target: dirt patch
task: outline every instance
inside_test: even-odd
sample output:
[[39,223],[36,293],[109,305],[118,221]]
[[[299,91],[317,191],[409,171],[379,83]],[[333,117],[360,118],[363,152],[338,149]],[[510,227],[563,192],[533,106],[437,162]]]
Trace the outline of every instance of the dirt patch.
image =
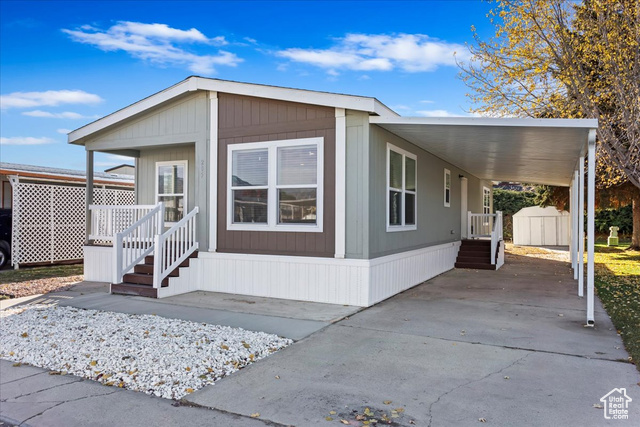
[[83,275],[75,275],[73,276],[38,279],[27,281],[0,284],[0,295],[5,295],[11,298],[16,298],[39,294],[45,294],[50,292],[63,291],[69,289],[75,284],[83,280]]
[[535,258],[546,259],[564,262],[570,262],[570,256],[568,251],[560,250],[529,246],[515,246],[511,243],[507,243],[505,249],[507,258],[510,255],[531,257]]

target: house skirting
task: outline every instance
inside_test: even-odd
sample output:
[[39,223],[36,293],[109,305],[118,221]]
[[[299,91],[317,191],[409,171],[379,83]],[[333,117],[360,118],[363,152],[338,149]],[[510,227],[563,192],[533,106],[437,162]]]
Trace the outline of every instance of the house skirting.
[[[317,302],[367,307],[434,277],[453,268],[461,242],[453,242],[367,260],[265,255],[258,255],[200,252],[197,258],[190,260],[190,267],[181,269],[180,276],[170,278],[168,287],[159,289],[158,298],[195,291],[206,291]],[[85,259],[85,275],[89,266],[96,269],[87,276],[85,280],[109,281],[112,256],[100,250],[85,250],[85,256],[93,259]],[[98,263],[103,265],[98,268],[93,266]]]
[[83,264],[84,276],[84,281],[108,282],[111,284],[114,270],[113,263],[113,247],[107,246],[83,246],[84,266]]

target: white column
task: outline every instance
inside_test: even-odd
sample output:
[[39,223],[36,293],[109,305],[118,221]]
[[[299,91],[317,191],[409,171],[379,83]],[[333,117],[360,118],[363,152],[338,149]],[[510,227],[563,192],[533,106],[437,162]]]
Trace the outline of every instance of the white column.
[[217,202],[218,194],[218,125],[218,97],[216,91],[209,91],[209,142],[208,146],[209,152],[209,163],[208,167],[209,175],[209,190],[208,194],[209,198],[209,251],[214,253],[217,249],[217,220],[218,206]]
[[584,296],[584,192],[585,188],[584,183],[584,156],[581,156],[579,162],[579,193],[577,215],[578,213],[578,231],[577,235],[578,239],[578,294],[580,297]]
[[578,231],[579,229],[579,171],[575,170],[572,186],[572,209],[571,213],[572,223],[572,265],[574,277],[574,280],[578,280],[578,257],[579,247],[578,249],[579,235]]
[[461,192],[461,238],[465,239],[469,236],[467,235],[468,229],[468,184],[468,180],[465,176],[460,176]]
[[86,228],[85,243],[88,244],[90,243],[89,239],[89,235],[91,234],[92,221],[91,216],[91,212],[89,208],[89,205],[93,204],[93,192],[94,188],[93,184],[94,168],[94,152],[87,149],[86,152],[86,182],[85,205],[85,224]]
[[335,158],[336,163],[335,168],[336,172],[335,181],[335,258],[345,258],[346,248],[346,116],[344,108],[335,108],[336,139],[335,144],[336,151]]
[[589,133],[588,150],[588,184],[587,221],[587,239],[588,245],[587,250],[588,254],[587,265],[587,324],[594,325],[594,249],[595,227],[594,223],[595,215],[595,174],[596,152],[596,131],[592,129]]
[[570,214],[569,218],[570,224],[570,240],[569,247],[571,267],[574,272],[574,280],[575,278],[575,264],[574,247],[575,249],[574,240],[574,229],[575,221],[574,217],[575,213],[574,196],[574,189],[575,177],[573,177],[569,189],[569,196]]

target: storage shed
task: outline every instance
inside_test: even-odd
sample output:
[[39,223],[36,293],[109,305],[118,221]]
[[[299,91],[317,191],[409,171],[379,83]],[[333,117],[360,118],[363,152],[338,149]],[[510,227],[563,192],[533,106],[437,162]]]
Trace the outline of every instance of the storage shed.
[[570,242],[570,217],[568,211],[559,211],[554,207],[543,207],[534,206],[522,209],[513,215],[513,244],[518,245],[545,246],[568,246]]

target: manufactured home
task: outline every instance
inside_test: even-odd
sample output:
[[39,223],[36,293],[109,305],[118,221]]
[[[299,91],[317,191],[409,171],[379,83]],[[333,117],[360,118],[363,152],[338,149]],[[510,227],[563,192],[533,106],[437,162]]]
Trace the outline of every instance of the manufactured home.
[[[361,306],[369,306],[457,266],[496,269],[504,262],[501,217],[492,207],[492,180],[533,182],[571,187],[573,208],[572,260],[577,273],[582,249],[578,243],[578,203],[585,190],[579,175],[597,121],[585,120],[402,117],[374,98],[192,77],[70,133],[69,142],[86,148],[88,177],[92,176],[95,151],[135,157],[136,202],[134,206],[98,205],[87,198],[87,244],[84,248],[86,280],[111,282],[111,292],[162,297],[199,290]],[[110,241],[112,246],[96,245],[92,241]]]

